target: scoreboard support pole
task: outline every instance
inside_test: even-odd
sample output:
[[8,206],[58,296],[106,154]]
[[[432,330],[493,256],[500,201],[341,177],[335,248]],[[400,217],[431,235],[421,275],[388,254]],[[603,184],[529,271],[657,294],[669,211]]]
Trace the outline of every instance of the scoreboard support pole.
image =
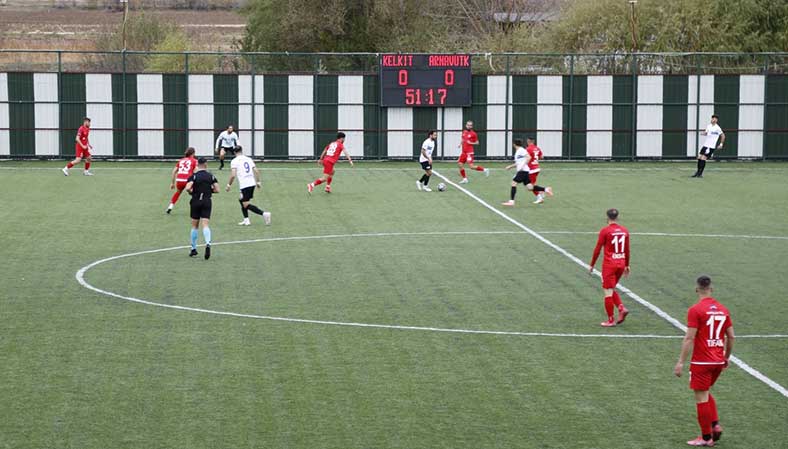
[[506,60],[506,70],[505,74],[506,78],[505,97],[505,124],[504,147],[504,156],[507,157],[509,156],[509,151],[510,147],[509,142],[509,108],[510,100],[509,96],[510,88],[510,57],[507,53]]
[[440,152],[440,156],[441,160],[445,160],[445,108],[441,108],[441,123]]

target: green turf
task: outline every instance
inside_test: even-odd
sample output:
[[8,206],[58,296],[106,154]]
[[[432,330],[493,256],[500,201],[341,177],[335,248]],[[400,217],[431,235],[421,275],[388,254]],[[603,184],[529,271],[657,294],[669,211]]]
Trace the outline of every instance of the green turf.
[[[98,294],[78,285],[74,273],[95,260],[131,252],[174,247],[184,248],[109,261],[86,272],[85,281],[101,289],[162,304],[274,317],[474,330],[591,334],[681,335],[667,322],[625,296],[632,313],[623,327],[601,330],[603,310],[599,279],[451,186],[447,192],[420,193],[414,187],[420,173],[415,163],[365,163],[339,166],[332,194],[306,195],[305,184],[319,174],[316,164],[262,164],[264,183],[254,202],[274,214],[270,228],[253,215],[253,226],[241,229],[237,191],[216,196],[212,226],[215,242],[327,235],[402,233],[409,235],[268,241],[215,246],[212,260],[188,259],[188,198],[182,198],[171,216],[166,216],[170,163],[96,163],[92,179],[75,170],[65,179],[54,162],[1,162],[0,167],[2,252],[6,263],[0,275],[0,448],[674,448],[698,433],[688,381],[671,375],[680,339],[617,339],[486,335],[309,324],[222,316],[137,304]],[[532,197],[521,189],[516,209],[498,207],[508,196],[510,174],[497,162],[489,179],[472,172],[468,190],[584,260],[590,259],[596,235],[553,232],[597,232],[607,207],[618,207],[632,234],[633,273],[624,285],[682,322],[693,297],[693,279],[708,272],[716,282],[716,296],[731,309],[737,334],[787,334],[788,303],[784,300],[788,240],[729,237],[674,237],[637,235],[647,232],[773,236],[788,236],[788,163],[710,163],[702,180],[690,179],[692,164],[546,164],[539,182],[554,186],[557,195],[539,207],[529,203]],[[727,370],[714,389],[726,430],[720,448],[785,448],[781,430],[788,420],[788,399],[737,367]],[[770,378],[788,387],[788,339],[738,339],[734,353]],[[437,170],[457,180],[454,164],[438,163]],[[224,184],[228,172],[215,172]]]

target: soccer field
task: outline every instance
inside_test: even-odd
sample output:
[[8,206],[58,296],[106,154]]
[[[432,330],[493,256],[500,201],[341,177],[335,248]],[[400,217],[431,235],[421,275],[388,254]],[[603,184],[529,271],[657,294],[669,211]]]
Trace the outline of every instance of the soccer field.
[[[209,163],[223,190],[215,196],[211,226],[215,243],[211,260],[189,259],[188,195],[166,216],[171,163],[94,163],[95,177],[83,177],[77,167],[65,178],[58,162],[0,162],[0,229],[5,266],[0,275],[0,448],[678,448],[699,434],[686,372],[680,380],[671,375],[683,333],[668,320],[685,321],[687,308],[696,301],[693,282],[700,273],[712,276],[716,297],[730,309],[737,336],[733,353],[751,367],[731,366],[713,388],[725,432],[719,448],[785,448],[784,429],[788,416],[788,308],[788,163],[709,163],[703,179],[690,179],[694,163],[546,163],[538,184],[552,186],[557,194],[538,206],[521,186],[516,208],[503,208],[512,174],[496,161],[489,179],[473,171],[464,189],[450,183],[446,192],[418,192],[414,183],[422,174],[417,163],[339,163],[331,192],[307,195],[306,184],[321,173],[315,163],[260,163],[263,184],[252,203],[274,214],[271,227],[252,214],[252,227],[241,227],[237,188],[223,192],[229,173]],[[606,330],[600,281],[570,257],[588,262],[609,207],[617,207],[632,236],[632,275],[622,282],[642,302],[621,294],[631,313],[624,325]],[[439,174],[457,182],[456,164],[437,163]]]

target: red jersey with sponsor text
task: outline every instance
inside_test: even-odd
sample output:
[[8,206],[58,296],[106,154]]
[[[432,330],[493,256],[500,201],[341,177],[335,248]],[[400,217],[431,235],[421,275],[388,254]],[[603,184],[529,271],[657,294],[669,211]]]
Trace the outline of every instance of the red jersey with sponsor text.
[[463,130],[462,135],[462,153],[474,153],[474,145],[471,144],[478,142],[478,137],[476,132],[472,130]]
[[539,160],[543,159],[543,155],[542,151],[538,146],[534,145],[530,145],[525,149],[529,154],[531,158],[528,164],[529,173],[536,173],[540,172]]
[[604,252],[603,267],[625,267],[630,265],[630,242],[629,233],[627,229],[617,223],[613,223],[600,230],[597,243],[593,255],[591,265],[595,265],[601,250],[604,248]]
[[332,163],[336,163],[339,159],[344,148],[343,142],[338,140],[329,144],[326,148],[326,152],[324,158],[325,161]]
[[728,309],[711,297],[706,297],[688,309],[687,323],[688,327],[697,329],[691,361],[692,364],[703,365],[722,365],[726,363],[724,354],[725,348],[726,330],[733,325]]
[[184,157],[179,160],[176,165],[177,170],[176,177],[176,182],[187,182],[189,178],[194,172],[196,168],[197,164],[197,159],[193,157]]

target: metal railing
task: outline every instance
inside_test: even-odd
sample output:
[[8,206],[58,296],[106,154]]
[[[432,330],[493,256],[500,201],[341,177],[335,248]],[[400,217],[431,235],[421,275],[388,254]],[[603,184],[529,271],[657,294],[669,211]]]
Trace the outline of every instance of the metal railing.
[[[764,83],[763,103],[729,102],[701,102],[700,75],[788,75],[788,53],[640,53],[596,54],[472,53],[472,67],[475,76],[506,76],[507,91],[511,91],[510,80],[515,76],[561,75],[569,78],[569,91],[560,103],[519,102],[507,96],[506,102],[475,102],[472,106],[505,106],[505,127],[479,130],[490,133],[563,132],[568,140],[569,154],[563,156],[571,160],[574,134],[592,131],[627,132],[631,140],[629,159],[637,158],[637,115],[638,106],[695,106],[695,129],[671,129],[666,132],[691,132],[701,128],[701,110],[703,106],[762,106],[766,109],[767,83]],[[377,75],[379,59],[378,53],[285,53],[171,52],[32,50],[0,49],[0,73],[23,72],[68,74],[73,73],[122,74],[176,74],[187,75],[210,74],[259,75]],[[628,76],[632,78],[631,100],[626,102],[596,103],[592,106],[631,106],[631,127],[626,129],[595,130],[581,129],[574,125],[575,108],[591,106],[588,102],[573,101],[574,77],[595,75]],[[691,75],[697,97],[694,101],[671,103],[640,103],[637,97],[637,78],[643,75]],[[525,129],[509,128],[510,112],[515,106],[562,106],[568,113],[567,123],[559,129]],[[263,102],[265,106],[306,105],[317,107],[336,104],[317,101],[317,93],[313,103]],[[414,131],[409,129],[358,129],[354,131],[377,132],[378,141],[393,133]],[[145,105],[150,103],[125,100],[125,90],[123,101],[106,103],[121,106],[125,115],[126,105]],[[375,102],[343,104],[378,107],[377,123],[381,123],[381,115],[386,112]],[[186,101],[155,103],[188,107],[208,104]],[[256,131],[279,132],[300,131],[293,128],[267,129],[249,129],[253,137]],[[231,103],[235,105],[250,107],[254,115],[256,103],[253,94],[251,102]],[[787,106],[787,98],[782,102],[772,103],[768,106]],[[742,132],[756,132],[764,129],[733,129]],[[332,131],[313,128],[305,130],[317,133]],[[172,131],[186,132],[202,130],[179,128]],[[82,103],[62,101],[52,102],[63,105]],[[778,129],[771,132],[788,133],[788,129]],[[443,128],[441,133],[460,131]]]

